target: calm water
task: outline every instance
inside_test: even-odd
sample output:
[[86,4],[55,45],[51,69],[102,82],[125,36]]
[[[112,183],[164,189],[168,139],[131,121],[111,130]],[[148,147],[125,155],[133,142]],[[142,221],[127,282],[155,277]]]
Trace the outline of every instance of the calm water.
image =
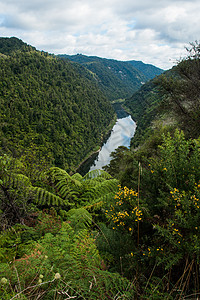
[[136,124],[132,119],[130,115],[126,114],[126,116],[124,117],[118,118],[116,123],[113,128],[109,137],[105,143],[103,145],[99,153],[96,154],[92,157],[85,163],[82,166],[82,167],[77,171],[83,175],[90,171],[97,169],[102,169],[102,167],[110,163],[111,158],[110,156],[111,152],[115,151],[119,146],[124,146],[129,148],[131,139],[133,136],[135,132],[136,126]]
[[130,145],[131,138],[133,137],[135,131],[136,125],[136,124],[132,119],[130,115],[129,116],[119,119],[117,119],[117,121],[113,128],[110,136],[106,142],[102,147],[100,152],[99,152],[98,156],[91,167],[90,166],[90,171],[97,169],[101,169],[101,168],[109,163],[111,159],[110,154],[120,146],[122,146],[129,147]]

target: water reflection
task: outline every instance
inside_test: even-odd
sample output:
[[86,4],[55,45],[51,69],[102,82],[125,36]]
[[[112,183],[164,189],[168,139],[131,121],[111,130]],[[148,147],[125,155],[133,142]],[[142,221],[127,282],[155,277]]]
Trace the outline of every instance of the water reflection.
[[110,136],[106,142],[102,147],[96,159],[90,168],[89,172],[90,171],[97,169],[102,169],[102,167],[108,164],[110,164],[109,163],[111,159],[110,154],[120,146],[124,146],[129,148],[131,139],[133,136],[135,132],[136,126],[136,124],[132,119],[130,115],[128,116],[117,120],[117,121],[113,128]]

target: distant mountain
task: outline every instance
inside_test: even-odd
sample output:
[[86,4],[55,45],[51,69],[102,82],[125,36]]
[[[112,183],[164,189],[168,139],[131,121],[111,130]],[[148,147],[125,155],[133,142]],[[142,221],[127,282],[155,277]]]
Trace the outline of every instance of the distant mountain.
[[24,153],[30,148],[32,153],[36,152],[39,157],[45,157],[55,165],[70,170],[77,166],[83,159],[101,143],[102,136],[106,131],[110,123],[114,118],[114,112],[110,103],[94,82],[92,74],[81,66],[59,58],[42,51],[38,51],[33,47],[16,38],[0,38],[0,150],[0,154],[7,153],[18,157]]
[[89,70],[98,84],[101,90],[105,93],[109,100],[113,100],[121,98],[126,98],[130,97],[135,92],[146,82],[157,75],[162,73],[162,70],[150,65],[146,65],[141,62],[138,68],[133,65],[133,61],[127,62],[119,61],[111,59],[107,59],[94,56],[86,56],[81,54],[73,55],[66,55],[62,54],[64,55],[59,55],[61,58],[69,60],[82,65]]
[[148,80],[150,80],[157,76],[162,74],[164,71],[164,70],[154,66],[155,65],[147,64],[146,64],[141,61],[137,61],[134,60],[130,61],[125,61],[130,64],[135,68],[145,75]]

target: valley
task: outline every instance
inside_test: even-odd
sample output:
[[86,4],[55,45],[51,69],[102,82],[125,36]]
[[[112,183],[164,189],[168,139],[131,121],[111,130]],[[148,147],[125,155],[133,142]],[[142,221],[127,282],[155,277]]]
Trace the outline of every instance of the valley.
[[[41,51],[17,38],[0,38],[0,298],[4,300],[19,299],[29,300],[44,299],[96,299],[100,300],[115,299],[198,299],[200,292],[200,167],[200,93],[200,46],[198,42],[192,43],[187,56],[171,69],[166,71],[139,61],[120,61],[85,55],[56,55]],[[104,150],[103,156],[94,161]],[[84,170],[77,169],[81,164]]]

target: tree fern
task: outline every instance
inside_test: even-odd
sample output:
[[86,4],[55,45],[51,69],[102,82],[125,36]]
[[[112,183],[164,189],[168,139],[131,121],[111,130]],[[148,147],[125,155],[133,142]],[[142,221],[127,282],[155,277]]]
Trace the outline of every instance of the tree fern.
[[85,198],[83,199],[88,199],[88,201],[92,201],[92,200],[96,199],[97,201],[108,193],[111,193],[112,191],[113,195],[117,191],[118,183],[119,183],[118,180],[114,179],[109,180],[105,181],[104,181],[97,184],[91,187],[90,190],[86,191],[83,196]]
[[87,173],[83,178],[86,179],[90,179],[100,177],[107,179],[108,179],[112,178],[110,174],[103,170],[96,169],[98,170],[94,170]]
[[34,193],[35,197],[34,201],[39,205],[56,206],[60,206],[64,204],[64,203],[63,199],[56,195],[42,188],[38,187],[30,187],[30,191],[31,189]]
[[66,182],[73,184],[75,186],[79,186],[81,185],[80,181],[75,178],[71,176],[64,170],[57,167],[51,167],[47,173],[47,175],[49,175],[52,181],[53,180],[55,183],[59,182],[68,183]]
[[114,197],[114,193],[112,192],[104,194],[99,198],[98,199],[98,200],[91,201],[91,203],[87,204],[84,208],[88,209],[89,211],[93,211],[98,210],[103,207],[105,207],[105,205],[111,202],[111,199],[112,201]]
[[71,178],[77,180],[81,182],[83,179],[82,175],[78,173],[76,173],[72,175]]
[[99,207],[109,198],[115,193],[117,189],[118,181],[114,179],[106,172],[101,170],[97,170],[90,172],[83,177],[79,174],[75,174],[71,176],[64,170],[57,167],[53,167],[43,173],[41,172],[40,176],[37,181],[37,186],[33,185],[30,179],[23,174],[23,167],[20,161],[20,167],[15,160],[11,168],[11,160],[6,157],[1,157],[0,162],[2,166],[0,173],[1,184],[2,190],[4,187],[7,199],[4,204],[10,206],[11,200],[10,201],[11,196],[19,206],[23,203],[32,203],[37,205],[40,207],[59,207],[65,216],[64,210],[66,212],[73,207],[79,208],[83,206],[92,206],[96,208]]
[[16,189],[22,186],[26,187],[30,185],[31,185],[31,183],[30,179],[26,176],[22,174],[10,173],[12,174],[6,174],[4,177],[4,178],[3,182],[5,186],[8,186],[13,188]]
[[67,212],[67,220],[73,228],[77,230],[84,229],[88,228],[92,223],[92,218],[91,214],[85,209],[83,208],[79,208],[77,209],[72,209]]

